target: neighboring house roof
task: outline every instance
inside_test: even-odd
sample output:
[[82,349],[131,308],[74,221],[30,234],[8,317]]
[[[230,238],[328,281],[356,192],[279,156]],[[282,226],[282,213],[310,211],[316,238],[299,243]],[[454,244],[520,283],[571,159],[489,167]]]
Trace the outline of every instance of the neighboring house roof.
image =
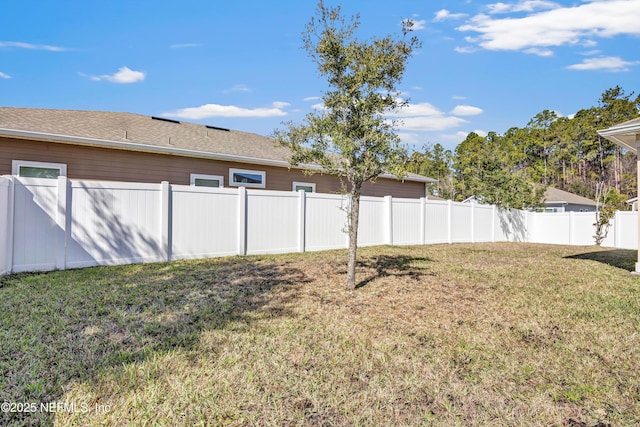
[[597,203],[594,201],[585,197],[577,195],[576,194],[561,190],[554,187],[548,187],[544,194],[543,201],[544,204],[574,204],[579,205],[592,206],[596,207]]
[[607,129],[597,131],[599,135],[634,153],[637,153],[636,145],[636,141],[638,141],[640,137],[640,117],[618,124]]
[[[277,146],[273,139],[256,134],[227,129],[129,113],[93,111],[0,107],[0,136],[121,149],[215,159],[220,160],[285,167],[289,167],[290,151],[284,147]],[[412,173],[407,173],[405,179],[410,181],[427,182],[437,182],[436,180]],[[304,165],[312,169],[319,169],[314,165]],[[395,176],[385,173],[383,177],[391,178]]]

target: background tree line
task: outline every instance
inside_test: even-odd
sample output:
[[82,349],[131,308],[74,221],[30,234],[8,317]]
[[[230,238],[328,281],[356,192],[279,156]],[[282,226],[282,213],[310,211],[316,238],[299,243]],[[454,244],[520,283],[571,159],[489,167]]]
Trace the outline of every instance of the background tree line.
[[487,203],[516,208],[535,207],[540,203],[546,187],[552,186],[593,199],[601,195],[603,186],[607,188],[606,197],[619,203],[623,199],[637,195],[636,174],[636,155],[625,151],[598,135],[597,131],[640,116],[640,95],[633,98],[634,93],[626,94],[618,85],[603,93],[596,106],[578,111],[572,118],[558,116],[554,111],[545,110],[535,115],[524,128],[511,128],[502,135],[492,132],[483,137],[472,132],[453,151],[447,150],[440,144],[424,147],[423,152],[413,152],[409,170],[440,180],[428,190],[432,195],[460,201],[472,196],[477,196]]

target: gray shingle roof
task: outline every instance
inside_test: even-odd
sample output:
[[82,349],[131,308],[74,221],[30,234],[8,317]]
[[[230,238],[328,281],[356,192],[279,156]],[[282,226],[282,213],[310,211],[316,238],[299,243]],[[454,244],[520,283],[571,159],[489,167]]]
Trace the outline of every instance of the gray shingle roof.
[[287,161],[289,152],[285,147],[275,146],[272,139],[256,134],[232,130],[228,131],[222,130],[210,129],[205,126],[186,122],[174,123],[163,120],[156,120],[149,116],[128,113],[93,111],[63,110],[0,107],[0,128],[12,129],[118,142],[130,142],[146,145],[242,156],[263,159]]
[[576,195],[576,194],[561,190],[554,187],[548,187],[544,195],[543,199],[544,203],[566,203],[582,205],[591,206],[597,206],[596,202],[592,200],[582,196]]
[[[125,144],[139,144],[150,148],[157,147],[167,150],[176,150],[176,155],[181,150],[246,158],[247,163],[251,159],[256,159],[257,163],[261,160],[281,162],[280,166],[287,165],[291,153],[287,148],[276,145],[271,138],[247,132],[211,128],[204,125],[182,122],[130,113],[114,112],[28,108],[0,107],[0,135],[2,129],[41,133],[45,134],[104,141]],[[407,173],[405,179],[412,181],[435,182],[435,180],[413,173]]]

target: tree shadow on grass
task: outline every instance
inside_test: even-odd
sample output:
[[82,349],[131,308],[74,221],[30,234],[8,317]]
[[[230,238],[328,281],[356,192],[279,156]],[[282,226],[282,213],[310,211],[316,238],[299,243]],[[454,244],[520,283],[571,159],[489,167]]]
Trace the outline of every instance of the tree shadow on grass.
[[[140,362],[160,352],[196,349],[203,331],[224,328],[232,321],[251,322],[258,311],[258,318],[291,315],[284,307],[295,298],[301,285],[309,281],[304,272],[285,263],[256,257],[243,258],[235,257],[209,260],[93,268],[46,273],[14,275],[3,278],[0,296],[0,402],[56,402],[63,398],[66,386],[74,382],[88,382],[109,368],[123,368],[126,364]],[[52,415],[39,411],[34,413],[0,413],[0,425],[52,425]],[[278,304],[269,304],[276,297]]]
[[375,270],[375,273],[362,280],[356,285],[356,289],[362,288],[373,281],[377,279],[390,276],[399,277],[407,277],[416,280],[427,274],[427,268],[420,265],[422,263],[431,262],[430,258],[420,257],[414,257],[403,255],[380,255],[360,260],[357,264],[358,268],[371,269]]
[[622,269],[630,272],[635,270],[635,265],[637,258],[637,251],[631,250],[616,249],[614,250],[598,251],[568,256],[564,258],[570,259],[591,260],[606,264],[613,267]]

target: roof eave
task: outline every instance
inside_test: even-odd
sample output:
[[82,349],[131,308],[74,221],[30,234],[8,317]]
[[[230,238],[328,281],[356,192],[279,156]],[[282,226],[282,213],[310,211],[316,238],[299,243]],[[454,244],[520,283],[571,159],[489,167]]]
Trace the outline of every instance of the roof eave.
[[[116,141],[47,133],[12,129],[0,128],[0,136],[4,136],[22,139],[28,139],[60,143],[135,151],[148,153],[161,154],[225,161],[280,167],[321,171],[321,166],[312,164],[302,164],[293,168],[288,161],[280,160],[259,158],[220,153],[216,153],[185,149],[174,147],[166,147],[142,144],[132,142]],[[405,177],[404,180],[416,182],[433,183],[438,181],[427,177]],[[379,176],[383,178],[398,179],[393,174],[386,173]]]
[[[640,123],[634,123],[626,125],[619,125],[611,127],[607,129],[596,131],[599,135],[632,152],[637,154],[637,149],[635,145],[635,142],[638,138],[640,134]],[[632,142],[622,138],[625,137],[629,138],[634,142]]]

